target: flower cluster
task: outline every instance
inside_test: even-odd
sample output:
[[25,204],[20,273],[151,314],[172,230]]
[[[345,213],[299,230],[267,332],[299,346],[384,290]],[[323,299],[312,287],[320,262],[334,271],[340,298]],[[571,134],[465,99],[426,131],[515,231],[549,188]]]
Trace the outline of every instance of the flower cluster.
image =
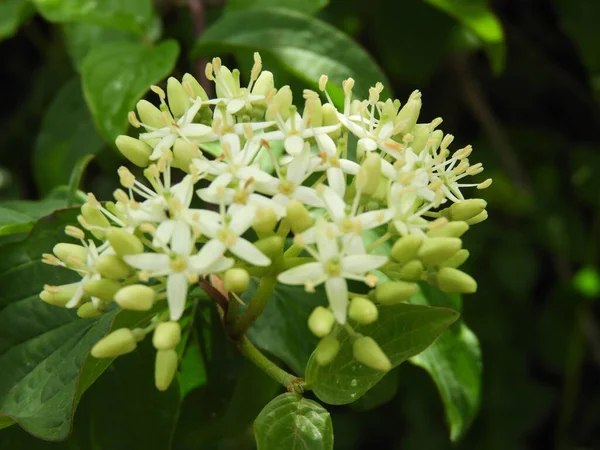
[[[379,370],[388,370],[391,364],[372,338],[356,333],[351,325],[375,322],[380,311],[375,304],[388,305],[408,300],[417,290],[417,281],[426,281],[446,292],[472,293],[477,289],[474,279],[457,268],[470,256],[459,237],[470,227],[488,217],[483,199],[464,199],[463,188],[485,189],[492,181],[465,183],[466,177],[482,172],[482,164],[470,164],[471,146],[450,152],[453,137],[437,129],[442,119],[418,124],[422,95],[415,90],[403,106],[398,100],[380,98],[384,87],[379,83],[370,89],[366,101],[353,97],[353,79],[343,82],[344,104],[339,111],[327,92],[327,76],[320,77],[319,92],[304,90],[304,108],[295,107],[290,86],[275,88],[272,72],[264,71],[258,53],[246,88],[240,84],[240,72],[223,66],[217,57],[206,68],[206,77],[214,83],[216,98],[210,99],[197,80],[187,73],[181,81],[169,77],[165,91],[152,85],[161,102],[158,107],[143,99],[129,116],[130,124],[140,130],[139,139],[120,135],[115,142],[122,154],[137,167],[137,176],[124,166],[118,172],[122,188],[114,193],[114,202],[100,203],[91,193],[81,209],[80,227],[69,226],[65,232],[80,243],[60,243],[43,261],[76,271],[82,277],[79,282],[61,286],[46,286],[40,297],[51,304],[77,309],[80,317],[95,317],[114,303],[127,310],[157,311],[144,328],[116,330],[96,344],[91,353],[97,357],[113,357],[132,351],[149,332],[157,352],[156,386],[166,390],[176,372],[181,331],[180,321],[190,304],[187,291],[205,277],[222,280],[226,295],[235,299],[248,288],[250,277],[274,276],[279,283],[302,286],[309,293],[323,284],[329,305],[315,308],[307,324],[321,340],[315,352],[318,363],[326,364],[334,358],[340,345],[335,335],[344,329],[352,335],[356,359]],[[363,288],[351,293],[348,280]],[[388,252],[372,251],[386,245]]]

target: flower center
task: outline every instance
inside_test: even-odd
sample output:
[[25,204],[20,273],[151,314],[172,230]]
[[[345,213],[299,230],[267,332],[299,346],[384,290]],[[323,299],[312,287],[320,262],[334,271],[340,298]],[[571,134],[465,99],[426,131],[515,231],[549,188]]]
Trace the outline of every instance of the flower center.
[[326,273],[329,277],[335,277],[340,275],[341,273],[341,264],[339,259],[337,258],[333,258],[326,263],[324,268]]
[[351,219],[349,217],[343,218],[339,224],[340,230],[344,233],[348,233],[353,231],[354,230],[354,226]]
[[186,270],[187,268],[187,258],[181,255],[176,255],[171,257],[170,266],[171,269],[176,272],[182,272]]
[[285,181],[282,181],[279,187],[279,190],[281,194],[288,196],[292,195],[295,189],[295,185],[291,182],[287,180],[283,180]]
[[227,229],[221,229],[217,234],[217,239],[218,239],[223,242],[226,246],[226,247],[230,247],[234,245],[237,239],[237,237],[234,233]]

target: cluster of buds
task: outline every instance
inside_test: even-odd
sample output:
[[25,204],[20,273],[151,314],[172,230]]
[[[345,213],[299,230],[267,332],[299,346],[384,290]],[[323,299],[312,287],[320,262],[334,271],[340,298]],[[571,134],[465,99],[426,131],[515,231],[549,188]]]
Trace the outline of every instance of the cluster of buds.
[[[215,83],[216,98],[210,99],[196,79],[187,73],[181,81],[169,77],[165,90],[152,86],[161,103],[158,107],[143,99],[129,116],[131,125],[142,130],[138,138],[119,136],[115,143],[123,155],[140,170],[138,177],[124,166],[118,172],[122,189],[115,190],[113,202],[100,203],[91,193],[82,208],[78,227],[68,226],[65,232],[80,243],[59,243],[43,261],[77,271],[82,280],[64,286],[46,286],[40,297],[50,304],[76,309],[83,319],[100,315],[114,303],[126,310],[157,311],[143,328],[114,330],[91,349],[95,357],[114,357],[132,351],[150,332],[156,351],[156,386],[166,390],[176,373],[181,333],[179,322],[192,302],[188,298],[188,288],[205,277],[219,278],[229,297],[237,297],[248,288],[250,277],[274,276],[280,284],[303,286],[309,294],[323,284],[329,305],[315,308],[308,321],[308,326],[321,340],[316,350],[317,362],[328,365],[339,349],[338,333],[344,330],[352,337],[356,360],[380,371],[390,370],[390,362],[373,339],[356,332],[351,324],[370,324],[385,310],[376,307],[406,301],[417,291],[419,280],[433,284],[446,292],[472,293],[477,283],[459,268],[470,254],[462,248],[461,234],[487,217],[483,199],[464,199],[463,188],[485,189],[492,182],[464,183],[465,178],[483,171],[481,164],[470,164],[471,146],[450,152],[453,137],[437,129],[442,119],[417,124],[421,105],[421,93],[414,91],[404,106],[397,100],[381,100],[382,84],[371,87],[367,101],[353,98],[353,79],[343,82],[344,106],[340,112],[328,95],[326,75],[319,80],[320,93],[305,89],[303,110],[294,106],[290,86],[275,88],[272,72],[264,71],[257,53],[247,88],[240,85],[240,72],[223,66],[217,57],[206,67],[206,77]],[[358,292],[349,291],[348,279],[365,286]],[[390,256],[374,250],[381,246],[391,246]]]

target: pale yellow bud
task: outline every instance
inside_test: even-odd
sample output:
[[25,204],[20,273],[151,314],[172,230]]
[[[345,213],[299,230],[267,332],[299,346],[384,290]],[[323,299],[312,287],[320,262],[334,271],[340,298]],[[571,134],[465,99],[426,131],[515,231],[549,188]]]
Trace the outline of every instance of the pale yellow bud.
[[138,167],[147,167],[152,149],[148,144],[132,137],[124,135],[120,135],[115,139],[115,144],[121,153],[130,161]]
[[274,120],[278,113],[285,121],[290,115],[290,109],[292,105],[293,98],[291,89],[287,84],[277,91],[270,104],[267,110],[265,118],[268,120]]
[[57,286],[45,286],[45,288],[39,295],[42,300],[47,303],[56,306],[65,307],[66,305],[71,299],[79,287],[81,283],[78,282],[74,283]]
[[335,317],[332,312],[328,309],[321,306],[317,306],[312,312],[309,317],[308,321],[308,325],[313,334],[320,338],[322,338],[326,336],[330,333],[335,322]]
[[155,348],[159,350],[167,350],[174,349],[179,343],[181,339],[181,327],[178,322],[171,321],[169,322],[162,322],[158,324],[154,332],[152,341]]
[[405,264],[398,272],[398,276],[401,280],[410,281],[417,281],[421,279],[423,274],[425,270],[423,264],[420,260],[415,259]]
[[470,254],[468,250],[462,249],[457,252],[451,257],[442,263],[441,262],[440,267],[444,267],[457,268],[461,266],[468,258]]
[[98,311],[92,302],[87,302],[80,306],[77,310],[77,314],[80,318],[85,319],[98,317],[102,315],[102,311]]
[[140,100],[136,106],[138,113],[142,123],[153,128],[161,128],[166,126],[165,118],[160,110],[155,106],[151,103],[145,100]]
[[122,256],[142,253],[144,249],[142,242],[134,235],[124,229],[112,227],[107,231],[106,236],[107,239],[117,255]]
[[442,130],[436,130],[434,131],[433,131],[430,138],[428,142],[430,146],[430,151],[435,152],[439,148],[443,138],[443,134]]
[[65,243],[60,243],[55,245],[53,249],[53,253],[62,261],[66,263],[73,259],[81,261],[82,264],[85,264],[87,257],[88,252],[86,248],[80,245]]
[[332,362],[337,355],[339,351],[340,347],[340,343],[338,339],[330,335],[323,338],[316,347],[314,352],[317,363],[322,366],[327,365]]
[[392,257],[400,264],[404,264],[415,258],[423,242],[424,238],[419,235],[411,234],[402,237],[397,240],[392,247],[391,252]]
[[177,351],[170,349],[172,350],[161,350],[157,351],[155,367],[155,384],[158,390],[162,391],[166,391],[172,382],[177,370],[178,360]]
[[303,113],[303,120],[307,123],[309,127],[318,127],[322,126],[323,120],[322,105],[320,100],[317,96],[317,98],[307,98],[305,103],[305,107]]
[[299,201],[295,199],[291,199],[288,203],[286,207],[286,216],[290,224],[292,230],[294,234],[298,234],[303,232],[308,229],[313,225],[313,220],[305,206]]
[[416,124],[413,128],[411,132],[413,139],[410,146],[414,152],[418,155],[426,146],[430,138],[431,133],[430,128],[430,124]]
[[128,265],[118,256],[114,254],[106,254],[98,257],[95,262],[95,267],[98,272],[103,278],[107,278],[117,280],[125,278],[132,273],[132,268]]
[[271,259],[271,262],[275,260],[283,254],[283,250],[284,240],[279,236],[269,236],[269,237],[256,241],[254,244],[262,253]]
[[462,246],[462,242],[459,238],[449,237],[435,237],[433,238],[429,238],[424,241],[418,253],[418,257],[427,265],[437,265],[443,262],[455,254]]
[[272,72],[268,71],[262,71],[256,80],[252,88],[252,94],[260,95],[264,95],[266,96],[269,91],[274,88],[274,81]]
[[121,308],[130,310],[141,311],[147,311],[152,308],[156,295],[155,291],[151,288],[145,285],[139,284],[134,284],[122,288],[114,294],[114,300]]
[[400,110],[395,120],[394,133],[402,135],[411,132],[418,119],[422,103],[420,98],[415,98],[408,101]]
[[250,277],[247,271],[243,269],[239,268],[231,268],[225,272],[224,279],[224,286],[227,291],[237,293],[241,293],[247,290],[250,282]]
[[[336,109],[331,104],[327,103],[322,106],[321,110],[322,116],[322,122],[323,126],[330,126],[340,124]],[[338,139],[342,131],[341,127],[336,130],[327,134],[334,140]]]
[[417,292],[417,285],[414,283],[403,281],[389,281],[378,285],[375,290],[375,297],[378,302],[383,305],[393,305],[401,303],[407,300]]
[[427,234],[427,236],[432,238],[435,237],[460,237],[469,229],[469,225],[463,221],[452,221],[454,222],[449,222],[441,227],[431,230]]
[[473,225],[484,221],[488,218],[488,214],[486,210],[483,210],[482,212],[471,218],[466,221],[469,225]]
[[[89,203],[82,204],[81,211],[82,215],[87,223],[88,224],[95,227],[106,228],[110,227],[110,223],[104,214],[100,210]],[[101,230],[93,229],[89,231],[98,239],[104,239],[105,235],[105,231]]]
[[348,314],[349,318],[361,324],[369,324],[377,320],[378,316],[378,310],[376,306],[373,302],[366,298],[362,297],[356,297],[351,300],[349,307]]
[[193,99],[200,97],[202,101],[208,100],[208,96],[205,91],[195,77],[188,73],[185,73],[182,79],[183,84],[190,87]]
[[268,233],[273,231],[278,221],[277,217],[273,209],[269,207],[262,206],[257,209],[256,216],[255,220],[252,226],[257,233]]
[[167,90],[168,104],[171,111],[174,117],[178,118],[184,115],[189,105],[189,97],[181,83],[174,77],[170,77],[167,81]]
[[121,288],[121,284],[115,280],[105,279],[98,280],[91,280],[86,282],[83,287],[85,293],[91,296],[100,298],[105,300],[112,301],[117,291]]
[[480,199],[468,199],[453,204],[450,208],[450,214],[453,220],[462,221],[467,221],[472,218],[478,215],[484,211],[487,204],[486,200]]
[[375,340],[368,336],[364,336],[355,340],[353,346],[353,354],[355,359],[361,363],[373,369],[384,372],[388,371],[393,367],[389,359],[375,341]]
[[132,352],[137,346],[136,340],[131,330],[127,328],[122,328],[112,332],[100,340],[92,347],[91,354],[96,358],[102,358],[115,357]]
[[183,138],[178,138],[175,142],[173,149],[173,166],[182,170],[188,172],[193,159],[199,158],[202,154],[198,147],[196,143],[182,139]]
[[378,189],[381,179],[381,157],[376,152],[369,152],[361,166],[364,176],[361,188],[361,193],[365,195],[373,195]]
[[464,293],[464,294],[477,292],[477,283],[471,276],[457,269],[449,267],[444,267],[437,273],[436,280],[440,289],[444,292],[453,293]]

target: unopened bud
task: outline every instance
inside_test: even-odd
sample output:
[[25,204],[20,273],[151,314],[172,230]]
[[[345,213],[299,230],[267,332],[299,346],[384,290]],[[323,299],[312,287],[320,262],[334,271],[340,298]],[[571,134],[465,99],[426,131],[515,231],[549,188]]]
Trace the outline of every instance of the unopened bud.
[[430,128],[430,124],[416,124],[413,128],[411,132],[413,139],[410,146],[415,154],[419,155],[426,146],[430,138],[431,134]]
[[394,133],[403,135],[411,131],[417,122],[421,107],[422,102],[420,98],[416,98],[408,101],[400,110],[395,120]]
[[417,285],[414,283],[403,281],[388,281],[378,285],[375,290],[375,297],[378,302],[383,305],[393,305],[401,303],[407,300],[417,292]]
[[469,225],[473,225],[484,221],[488,218],[488,214],[486,210],[483,210],[482,212],[471,218],[466,221]]
[[188,172],[193,159],[200,157],[202,153],[199,149],[197,144],[193,142],[178,138],[175,142],[173,149],[173,166],[182,170]]
[[471,276],[457,269],[449,267],[444,267],[437,272],[436,280],[439,287],[443,292],[452,293],[460,293],[464,294],[477,292],[477,283]]
[[146,100],[140,100],[136,106],[138,113],[142,123],[149,126],[153,128],[161,128],[166,126],[165,120],[163,115],[161,111],[155,106],[151,103]]
[[131,274],[132,268],[118,256],[114,254],[106,254],[98,257],[95,262],[95,268],[102,277],[117,280],[125,278]]
[[308,98],[305,103],[305,107],[303,113],[303,120],[307,123],[309,127],[318,127],[322,126],[323,120],[322,105],[320,100],[317,96],[316,98]]
[[348,316],[353,320],[361,324],[369,324],[377,320],[378,316],[378,310],[376,306],[373,302],[366,298],[362,297],[356,297],[351,300],[349,307]]
[[326,336],[330,333],[335,322],[335,317],[332,312],[328,309],[321,306],[317,306],[312,312],[309,317],[308,321],[308,325],[313,334],[320,338],[322,338]]
[[298,234],[303,232],[310,228],[313,224],[313,220],[305,206],[301,202],[296,199],[291,199],[288,203],[286,207],[286,217],[290,224],[292,230],[294,234]]
[[190,87],[193,95],[192,96],[195,100],[198,96],[204,101],[208,100],[208,96],[205,91],[195,77],[188,73],[186,73],[182,78],[182,82]]
[[442,263],[441,262],[440,267],[444,267],[457,268],[461,266],[468,258],[470,254],[468,250],[462,249],[457,252],[451,257]]
[[259,249],[262,253],[268,257],[273,261],[282,255],[284,240],[279,236],[271,236],[266,238],[258,240],[254,243],[255,247]]
[[455,254],[462,246],[462,242],[459,238],[449,237],[436,237],[432,238],[429,238],[424,241],[418,253],[418,256],[424,264],[431,265],[437,265],[443,262]]
[[267,110],[265,118],[268,120],[274,120],[278,113],[285,121],[290,115],[290,109],[292,105],[293,98],[292,97],[292,92],[289,86],[285,85],[277,91],[270,104]]
[[73,283],[57,286],[48,287],[39,294],[40,298],[45,302],[52,305],[56,306],[65,307],[74,295],[80,286],[80,282]]
[[189,97],[182,85],[176,78],[170,77],[167,81],[167,92],[168,104],[171,111],[174,117],[178,118],[184,115],[188,107],[189,103]]
[[[104,228],[105,229],[110,227],[110,223],[104,214],[97,208],[93,206],[89,203],[86,203],[81,206],[81,211],[82,215],[87,223],[88,224],[94,227]],[[98,239],[105,239],[105,231],[96,229],[91,229],[90,232]]]
[[83,287],[85,293],[93,297],[97,297],[105,300],[112,301],[117,291],[121,288],[121,284],[115,280],[105,279],[98,280],[91,280],[86,282]]
[[273,231],[278,221],[277,216],[274,210],[270,207],[260,206],[257,210],[254,222],[252,226],[254,230],[258,233],[269,233]]
[[121,153],[130,161],[138,167],[147,167],[149,163],[149,159],[152,149],[148,144],[130,136],[120,135],[115,139],[115,144]]
[[121,308],[130,310],[141,311],[147,311],[151,309],[154,303],[155,297],[156,295],[154,290],[146,285],[138,284],[127,286],[120,289],[114,294],[114,300]]
[[417,281],[421,279],[423,274],[425,270],[423,264],[420,260],[416,259],[409,262],[402,266],[398,272],[398,278],[405,281]]
[[338,339],[330,335],[323,338],[316,347],[314,352],[317,363],[322,366],[327,365],[332,362],[338,353],[340,348],[340,343]]
[[178,356],[176,351],[172,349],[168,350],[158,350],[156,355],[155,372],[155,384],[158,390],[162,391],[166,391],[172,382],[177,370],[178,362]]
[[224,286],[227,291],[237,293],[241,293],[247,290],[250,282],[250,277],[247,271],[243,269],[239,268],[231,268],[225,272],[224,279]]
[[87,257],[88,252],[86,248],[80,245],[73,244],[67,243],[60,243],[55,245],[53,249],[53,253],[63,262],[67,263],[71,260],[75,259],[80,261],[85,264]]
[[154,332],[152,341],[155,348],[159,350],[165,350],[174,349],[179,343],[181,339],[181,327],[178,322],[171,321],[169,322],[162,322],[158,324]]
[[353,354],[355,359],[361,363],[373,369],[384,372],[388,371],[393,367],[389,359],[375,341],[375,340],[368,336],[364,336],[355,340],[353,346]]
[[441,143],[443,138],[443,134],[442,130],[436,130],[434,131],[433,131],[429,140],[428,143],[430,147],[430,151],[434,152],[437,151],[440,146]]
[[252,94],[261,95],[266,95],[270,90],[274,88],[274,81],[272,72],[268,71],[262,71],[260,75],[256,80],[252,88]]
[[463,221],[452,221],[454,222],[449,222],[441,227],[432,230],[427,233],[427,236],[431,238],[436,237],[460,237],[469,229],[469,225]]
[[[321,110],[322,114],[322,120],[323,126],[328,126],[335,125],[339,124],[339,120],[336,109],[331,104],[327,103],[323,105]],[[341,127],[327,134],[332,138],[334,140],[338,139],[342,132]]]
[[131,330],[127,328],[122,328],[110,333],[99,341],[92,347],[91,354],[96,358],[100,358],[115,357],[132,352],[137,346],[136,340]]
[[122,256],[142,253],[144,249],[142,242],[134,235],[124,229],[112,227],[107,231],[106,236],[107,239],[117,255]]
[[376,152],[368,152],[361,168],[364,174],[364,180],[361,187],[361,192],[364,194],[369,196],[374,194],[377,190],[379,186],[381,178],[381,157]]
[[392,257],[400,264],[404,264],[415,258],[422,244],[424,239],[422,236],[414,234],[409,234],[398,239],[392,247],[391,252]]
[[100,311],[96,308],[92,302],[87,302],[80,306],[77,310],[77,315],[83,319],[94,318],[98,317],[102,315],[102,311]]
[[453,204],[450,208],[450,214],[453,220],[458,221],[467,221],[472,218],[478,215],[484,211],[487,204],[486,200],[480,199],[468,199]]

